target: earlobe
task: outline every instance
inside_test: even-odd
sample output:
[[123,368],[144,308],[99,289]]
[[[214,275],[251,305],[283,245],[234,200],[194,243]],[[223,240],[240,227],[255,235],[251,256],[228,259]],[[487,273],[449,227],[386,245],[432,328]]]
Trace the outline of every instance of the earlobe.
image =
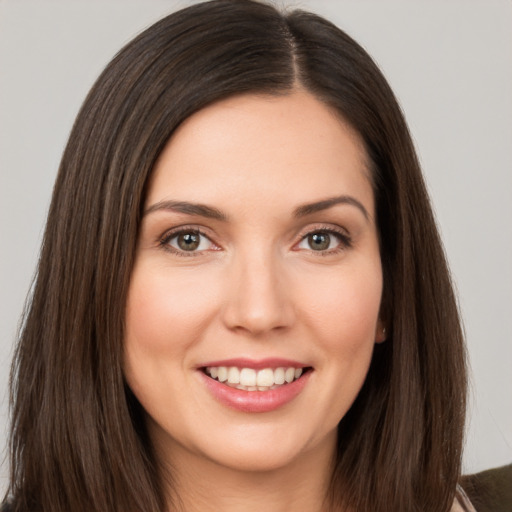
[[382,321],[379,319],[377,326],[375,338],[375,343],[381,343],[385,341],[386,341],[387,337],[386,327],[382,325]]

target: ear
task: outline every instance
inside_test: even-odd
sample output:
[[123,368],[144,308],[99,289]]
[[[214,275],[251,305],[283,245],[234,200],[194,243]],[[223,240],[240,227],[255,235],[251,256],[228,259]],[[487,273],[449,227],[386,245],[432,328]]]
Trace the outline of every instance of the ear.
[[383,321],[379,318],[378,322],[377,323],[375,335],[375,343],[381,343],[387,340],[387,336],[386,328]]

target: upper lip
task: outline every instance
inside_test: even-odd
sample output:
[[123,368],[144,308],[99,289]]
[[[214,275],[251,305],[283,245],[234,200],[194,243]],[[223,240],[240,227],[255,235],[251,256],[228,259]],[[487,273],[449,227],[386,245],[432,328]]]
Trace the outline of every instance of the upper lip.
[[222,366],[227,367],[250,368],[257,370],[267,368],[291,367],[296,368],[305,368],[311,366],[294,360],[282,358],[275,358],[253,359],[243,357],[241,358],[234,358],[219,360],[209,361],[203,364],[198,365],[198,368],[213,367],[218,367]]

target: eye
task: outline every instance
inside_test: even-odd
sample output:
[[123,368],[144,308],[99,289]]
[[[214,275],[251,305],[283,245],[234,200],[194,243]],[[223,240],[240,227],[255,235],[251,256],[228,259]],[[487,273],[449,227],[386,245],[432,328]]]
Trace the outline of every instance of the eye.
[[174,252],[179,254],[188,253],[195,253],[208,250],[212,250],[216,247],[208,237],[196,229],[188,229],[177,232],[175,231],[167,235],[162,239],[161,244],[169,248]]
[[351,243],[350,239],[347,235],[330,230],[316,230],[305,235],[297,246],[300,249],[304,249],[319,252],[335,252],[344,248],[349,247]]

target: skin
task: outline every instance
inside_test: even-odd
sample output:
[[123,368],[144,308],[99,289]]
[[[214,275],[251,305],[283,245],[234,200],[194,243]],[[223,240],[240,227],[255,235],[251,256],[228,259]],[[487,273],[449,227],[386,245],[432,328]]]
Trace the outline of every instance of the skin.
[[[150,180],[127,304],[124,367],[127,382],[147,413],[149,433],[163,468],[173,468],[174,484],[185,511],[321,510],[335,450],[337,424],[350,408],[366,377],[374,345],[384,339],[379,313],[382,291],[382,273],[374,211],[374,199],[361,138],[328,107],[300,88],[284,96],[243,95],[224,100],[197,112],[181,125],[162,152]],[[206,362],[238,357],[256,359],[275,357],[295,360],[314,368],[302,392],[287,404],[271,412],[249,413],[227,407],[212,396],[198,367]],[[164,201],[184,201],[216,207],[226,219],[212,218],[162,207]],[[205,233],[196,251],[181,251],[173,229],[183,227]],[[334,197],[343,196],[351,199],[299,217],[294,214],[300,206]],[[307,234],[335,230],[327,250],[313,250]]]

